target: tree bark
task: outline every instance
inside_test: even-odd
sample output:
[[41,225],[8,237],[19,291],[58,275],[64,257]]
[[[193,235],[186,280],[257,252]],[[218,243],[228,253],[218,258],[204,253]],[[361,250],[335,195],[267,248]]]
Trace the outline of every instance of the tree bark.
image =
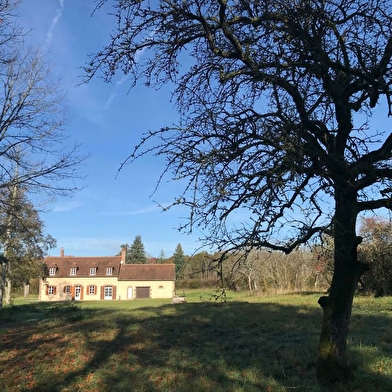
[[30,293],[30,285],[28,283],[24,283],[23,288],[24,297],[27,297]]
[[1,274],[0,289],[0,310],[3,306],[3,302],[5,289],[6,275],[6,270],[7,264],[6,266],[6,261],[3,257],[1,266],[2,268]]
[[348,380],[351,376],[351,371],[347,364],[346,355],[346,342],[354,294],[360,276],[366,269],[364,265],[357,260],[357,247],[362,239],[356,236],[357,205],[355,192],[348,189],[343,190],[339,187],[336,191],[335,196],[336,207],[334,221],[334,272],[329,294],[320,298],[318,302],[323,309],[323,319],[319,343],[316,373],[318,380],[324,384]]
[[4,299],[5,305],[10,305],[11,303],[11,287],[12,285],[11,280],[9,275],[10,273],[11,265],[9,261],[7,264],[7,273],[5,286],[5,290]]

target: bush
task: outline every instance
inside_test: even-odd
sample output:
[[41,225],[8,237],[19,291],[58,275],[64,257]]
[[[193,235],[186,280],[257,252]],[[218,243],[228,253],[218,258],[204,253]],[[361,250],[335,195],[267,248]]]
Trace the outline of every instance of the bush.
[[369,271],[364,274],[360,282],[360,288],[363,293],[377,296],[383,296],[392,295],[392,264],[391,260],[392,248],[392,226],[391,222],[380,218],[365,218],[362,223],[361,230],[364,240],[358,251],[359,260],[369,265]]

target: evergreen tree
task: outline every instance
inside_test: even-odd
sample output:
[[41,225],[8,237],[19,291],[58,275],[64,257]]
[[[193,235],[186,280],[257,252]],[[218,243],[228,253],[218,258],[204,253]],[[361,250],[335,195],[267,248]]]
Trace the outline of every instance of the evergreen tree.
[[176,247],[175,251],[173,255],[173,260],[175,265],[176,279],[179,279],[183,277],[183,273],[186,260],[184,254],[181,244],[179,243]]
[[55,246],[55,241],[51,236],[43,234],[44,225],[39,216],[38,212],[27,198],[23,189],[14,186],[13,189],[8,191],[4,190],[0,195],[1,201],[4,208],[0,215],[0,245],[2,249],[2,270],[0,286],[0,308],[3,303],[3,297],[6,305],[10,303],[11,291],[11,287],[20,287],[28,283],[30,279],[40,277],[43,273],[41,261],[48,249]]
[[126,264],[145,264],[147,261],[143,242],[142,241],[142,237],[139,235],[137,235],[134,240],[131,246],[127,246],[127,251]]
[[162,248],[158,257],[158,263],[162,264],[164,261],[166,257],[165,256],[164,250]]

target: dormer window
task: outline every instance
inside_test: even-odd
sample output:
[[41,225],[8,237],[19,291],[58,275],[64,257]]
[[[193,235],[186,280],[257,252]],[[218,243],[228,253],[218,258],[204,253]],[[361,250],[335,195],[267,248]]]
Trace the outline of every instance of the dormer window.
[[107,267],[106,270],[106,275],[112,275],[113,273],[113,267]]
[[50,267],[49,270],[49,276],[54,276],[56,273],[56,267]]
[[74,275],[72,276],[76,275],[77,269],[76,267],[71,267],[70,270],[70,275]]
[[96,275],[96,272],[97,268],[95,267],[90,267],[89,274],[92,275]]

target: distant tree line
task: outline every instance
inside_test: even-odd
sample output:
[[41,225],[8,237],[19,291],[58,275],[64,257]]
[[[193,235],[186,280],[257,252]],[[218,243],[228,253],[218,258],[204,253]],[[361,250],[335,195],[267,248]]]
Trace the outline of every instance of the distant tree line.
[[[298,249],[287,255],[281,252],[273,252],[266,250],[255,250],[242,254],[227,254],[223,263],[220,263],[222,254],[210,254],[204,251],[191,256],[186,256],[181,274],[178,278],[177,288],[225,287],[227,289],[242,291],[247,290],[252,294],[259,294],[271,292],[295,292],[328,290],[332,281],[334,253],[332,237],[323,236],[321,242],[314,245]],[[362,219],[359,232],[363,239],[358,251],[358,256],[361,261],[369,264],[369,270],[360,278],[357,293],[374,296],[383,296],[392,295],[392,221],[384,218],[376,217]]]
[[240,254],[229,254],[225,256],[223,264],[221,260],[221,253],[211,254],[204,251],[187,258],[183,273],[183,277],[177,284],[178,288],[197,288],[206,287],[215,288],[222,287],[236,291],[248,290],[252,294],[260,294],[272,292],[297,292],[313,290],[326,290],[328,286],[328,281],[315,260],[314,255],[310,249],[295,251],[288,255],[278,252],[270,252],[266,250],[253,250],[248,253]]

